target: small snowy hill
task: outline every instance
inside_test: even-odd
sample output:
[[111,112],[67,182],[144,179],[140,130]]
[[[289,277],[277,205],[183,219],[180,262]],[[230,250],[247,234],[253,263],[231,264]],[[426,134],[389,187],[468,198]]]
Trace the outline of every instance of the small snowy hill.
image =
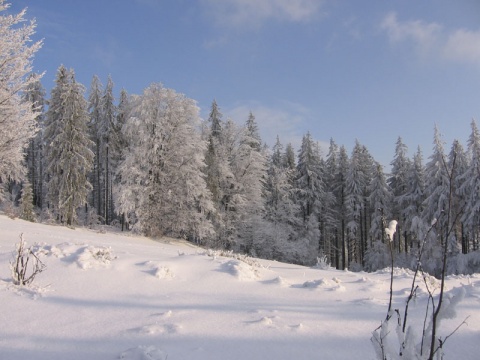
[[[375,359],[370,341],[371,333],[385,316],[389,292],[389,274],[387,270],[373,274],[314,269],[271,261],[255,260],[246,262],[236,258],[219,256],[186,243],[173,240],[163,242],[119,233],[99,233],[93,230],[36,224],[0,215],[0,359],[72,360],[141,359],[159,360],[168,359],[222,360],[229,359],[261,360],[324,359]],[[448,295],[456,294],[461,286],[465,288],[466,296],[457,309],[457,318],[442,322],[441,333],[446,337],[468,316],[467,325],[462,326],[446,343],[445,359],[477,359],[480,339],[480,275],[448,277]],[[13,286],[8,265],[21,232],[28,244],[38,243],[41,258],[47,267],[29,287]],[[395,273],[394,306],[402,309],[411,283],[412,273],[397,269]],[[420,291],[416,301],[411,304],[411,320],[422,322],[426,291]]]

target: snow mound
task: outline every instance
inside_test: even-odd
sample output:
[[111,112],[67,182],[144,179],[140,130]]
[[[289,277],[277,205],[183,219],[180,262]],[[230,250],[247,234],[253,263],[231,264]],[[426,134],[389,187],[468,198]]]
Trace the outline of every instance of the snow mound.
[[275,284],[283,286],[289,286],[288,280],[287,282],[283,277],[279,276],[278,276],[274,278],[273,279],[264,281],[265,284]]
[[129,349],[121,353],[119,357],[120,359],[131,360],[166,360],[168,356],[165,352],[159,349],[154,346],[137,346],[139,347]]
[[256,280],[259,276],[258,271],[254,267],[247,264],[239,260],[230,260],[221,264],[221,271],[228,273],[234,276],[240,280]]
[[84,246],[78,250],[78,255],[76,258],[76,263],[80,268],[85,269],[96,268],[100,266],[108,266],[115,257],[111,254],[111,247]]
[[159,266],[154,269],[154,276],[160,279],[169,279],[174,278],[174,274],[170,269],[169,267],[163,266]]
[[56,246],[47,244],[39,245],[35,251],[38,254],[49,256],[53,256],[62,260],[68,263],[75,263],[82,269],[88,269],[108,266],[112,260],[117,258],[113,255],[111,247],[87,245],[81,245],[69,243],[61,243]]
[[323,286],[329,286],[330,284],[330,282],[328,280],[324,279],[321,279],[317,280],[307,281],[302,284],[302,287],[307,288],[313,288],[311,289],[317,288]]
[[170,267],[151,261],[147,261],[139,264],[139,265],[145,266],[149,269],[144,272],[146,272],[159,279],[173,279],[175,276],[174,272],[172,271]]

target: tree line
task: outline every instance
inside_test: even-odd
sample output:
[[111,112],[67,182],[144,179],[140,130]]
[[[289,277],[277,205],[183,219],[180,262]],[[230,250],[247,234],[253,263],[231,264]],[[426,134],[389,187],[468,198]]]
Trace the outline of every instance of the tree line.
[[[424,250],[428,255],[423,267],[434,274],[439,272],[438,262],[443,244],[447,242],[451,272],[474,272],[478,267],[480,196],[480,134],[473,120],[466,150],[455,140],[447,154],[438,128],[434,130],[432,154],[425,163],[420,149],[409,159],[406,144],[398,137],[389,175],[360,142],[356,141],[351,153],[331,139],[327,155],[309,133],[304,135],[299,150],[279,140],[270,148],[262,142],[254,114],[250,113],[243,125],[224,118],[216,101],[212,102],[208,119],[202,121],[195,101],[160,84],[152,84],[139,95],[130,95],[123,89],[117,102],[113,94],[114,83],[109,76],[105,88],[97,76],[93,76],[89,90],[76,81],[74,71],[62,65],[58,68],[54,86],[48,100],[39,76],[30,75],[33,56],[42,43],[28,44],[35,23],[20,29],[12,27],[12,17],[0,17],[0,25],[14,40],[0,43],[0,52],[11,65],[0,68],[4,85],[0,91],[0,181],[3,188],[3,202],[19,205],[22,217],[60,222],[70,226],[78,223],[85,226],[114,225],[153,237],[164,236],[183,238],[209,247],[233,250],[264,258],[309,265],[322,261],[341,269],[363,269],[371,271],[388,266],[390,260],[385,227],[386,220],[396,219],[398,224],[393,241],[396,265],[414,267],[416,252],[432,221],[439,221]],[[453,195],[454,217],[443,216],[449,200]],[[443,230],[452,225],[455,230],[448,238]]]

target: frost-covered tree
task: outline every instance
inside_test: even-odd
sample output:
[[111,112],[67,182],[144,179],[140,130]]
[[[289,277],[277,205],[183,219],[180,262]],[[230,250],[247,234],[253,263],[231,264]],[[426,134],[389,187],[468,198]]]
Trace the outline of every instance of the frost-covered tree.
[[320,163],[322,176],[322,181],[324,185],[324,195],[321,201],[321,213],[320,217],[321,239],[321,246],[320,248],[321,256],[326,256],[326,260],[330,263],[334,263],[338,268],[339,262],[338,232],[339,220],[339,215],[337,205],[337,198],[335,190],[335,178],[338,168],[339,149],[337,144],[331,139],[328,153],[325,162],[322,158]]
[[452,235],[449,240],[450,241],[448,249],[449,257],[455,256],[462,250],[462,246],[466,241],[464,234],[464,228],[461,216],[463,213],[465,205],[465,200],[461,195],[460,189],[466,179],[461,176],[466,172],[467,172],[470,164],[468,162],[466,153],[463,147],[459,141],[455,139],[452,144],[451,150],[448,156],[448,168],[450,172],[450,186],[451,190],[450,199],[450,210],[453,217],[451,220],[451,226],[453,226]]
[[265,218],[267,222],[264,232],[265,242],[264,247],[259,255],[284,261],[298,262],[299,260],[295,250],[296,241],[296,233],[299,229],[299,207],[295,202],[295,190],[290,180],[292,170],[286,166],[287,164],[284,160],[284,153],[282,145],[277,135],[277,140],[272,150],[272,154],[270,158],[266,184],[266,211]]
[[[424,210],[422,215],[425,221],[429,224],[434,219],[439,219],[443,211],[447,208],[449,195],[449,171],[446,157],[444,151],[444,142],[437,127],[435,127],[434,134],[434,144],[433,151],[425,167],[425,176],[426,180],[425,187],[426,198],[424,202]],[[445,216],[442,220],[442,226],[445,220]]]
[[302,144],[298,154],[296,187],[298,190],[297,201],[300,206],[301,214],[301,219],[305,225],[303,233],[298,234],[299,238],[303,238],[305,243],[305,261],[308,263],[314,261],[317,255],[320,243],[320,234],[319,221],[321,214],[321,202],[325,195],[325,185],[323,182],[323,176],[321,166],[321,157],[320,150],[317,143],[313,141],[311,134],[307,131],[302,140]]
[[384,268],[390,264],[390,253],[387,244],[385,244],[386,235],[385,233],[386,219],[391,219],[391,212],[393,196],[387,182],[382,166],[378,162],[374,168],[373,176],[368,188],[369,196],[368,200],[371,208],[371,226],[369,231],[370,239],[365,255],[364,262],[364,268],[368,271],[373,271]]
[[23,183],[22,188],[22,194],[20,200],[20,217],[25,220],[32,222],[34,222],[36,217],[35,214],[33,202],[33,192],[32,187],[28,180]]
[[[36,75],[28,76],[32,71],[32,64],[35,53],[41,48],[42,42],[32,42],[31,38],[35,32],[36,24],[34,20],[24,25],[26,9],[17,14],[11,15],[4,14],[0,16],[0,183],[5,183],[11,180],[21,180],[25,174],[24,159],[24,152],[30,140],[34,135],[36,130],[36,118],[39,112],[32,106],[31,102],[22,100],[22,93],[42,76]],[[4,0],[0,0],[0,12],[5,12],[10,6]]]
[[347,262],[348,258],[347,249],[348,249],[347,244],[347,182],[346,182],[349,166],[349,160],[346,148],[342,145],[339,150],[338,161],[338,167],[334,177],[332,187],[336,200],[336,208],[339,215],[339,220],[338,237],[340,244],[338,244],[338,248],[341,253],[340,255],[341,259],[341,265],[337,268],[346,269],[348,265]]
[[405,217],[405,230],[407,231],[410,242],[409,248],[412,249],[416,243],[415,252],[420,244],[421,238],[419,237],[414,225],[417,223],[423,212],[423,203],[425,199],[425,176],[422,153],[420,147],[418,147],[417,151],[414,155],[412,163],[407,176],[407,186],[406,191],[401,202],[404,206],[403,213]]
[[393,199],[392,218],[397,220],[397,227],[395,243],[395,247],[400,251],[406,251],[407,243],[406,233],[404,228],[405,218],[404,210],[405,206],[402,202],[404,196],[407,189],[407,179],[409,170],[411,166],[410,161],[407,154],[408,150],[407,146],[403,142],[402,138],[399,136],[396,143],[394,159],[391,163],[392,167],[390,176],[387,181],[392,191],[394,197]]
[[[87,104],[84,96],[85,88],[81,84],[76,82],[74,73],[71,69],[67,74],[66,83],[61,83],[61,87],[52,92],[52,97],[58,95],[61,106],[53,109],[49,116],[55,116],[56,121],[49,122],[49,132],[54,134],[47,146],[47,170],[50,177],[48,184],[48,199],[60,219],[70,226],[74,224],[76,217],[76,209],[85,204],[91,187],[87,177],[92,165],[94,156],[91,150],[92,143],[88,136],[88,117]],[[58,72],[63,73],[62,67]],[[54,125],[58,129],[51,129]]]
[[296,168],[295,152],[291,143],[288,143],[285,149],[285,153],[283,159],[284,163],[284,167],[289,168],[287,169],[295,170]]
[[383,168],[378,162],[374,169],[373,177],[368,189],[369,195],[369,202],[372,214],[370,232],[369,230],[371,242],[379,241],[383,242],[385,238],[385,219],[392,219],[391,211],[393,199],[391,190],[387,183],[383,169]]
[[141,95],[133,99],[133,107],[124,129],[130,146],[124,150],[124,159],[119,167],[120,181],[118,185],[117,212],[126,214],[131,222],[136,215],[136,227],[149,236],[160,236],[165,235],[188,238],[194,241],[204,241],[213,235],[213,227],[206,215],[214,211],[202,170],[205,165],[204,156],[206,145],[196,130],[199,122],[198,109],[194,101],[189,99],[173,90],[164,88],[161,84],[152,84]]
[[437,127],[435,127],[434,134],[434,144],[433,151],[425,167],[425,191],[426,197],[423,205],[424,209],[422,214],[422,218],[425,224],[429,224],[434,220],[436,223],[436,235],[433,240],[426,243],[425,252],[425,257],[429,260],[423,264],[425,270],[433,274],[437,274],[441,271],[439,258],[442,259],[442,246],[446,240],[445,236],[450,218],[446,212],[449,208],[450,190],[450,171],[444,151],[444,143]]
[[326,158],[325,171],[325,183],[326,189],[333,197],[334,202],[329,209],[331,216],[327,225],[329,241],[331,245],[331,251],[327,254],[331,262],[335,262],[336,269],[340,268],[340,252],[341,246],[339,237],[340,233],[339,229],[340,225],[340,214],[338,204],[340,197],[338,191],[336,182],[339,169],[339,161],[340,153],[339,148],[333,139],[330,139],[329,151]]
[[42,209],[44,196],[44,160],[43,156],[44,138],[44,117],[45,119],[44,109],[46,101],[45,98],[45,90],[37,77],[35,82],[31,83],[26,89],[23,95],[23,100],[32,104],[32,109],[38,113],[36,117],[37,131],[36,135],[30,139],[26,154],[27,177],[32,187],[33,197],[33,204]]
[[465,206],[461,220],[465,228],[464,231],[465,234],[462,243],[462,250],[465,254],[470,251],[470,245],[474,251],[479,249],[478,241],[480,230],[479,226],[480,214],[480,133],[475,121],[471,121],[471,131],[467,145],[467,152],[470,160],[469,165],[463,172],[459,169],[459,179],[457,194],[464,200]]
[[207,121],[206,138],[208,138],[205,159],[206,165],[205,169],[207,186],[212,195],[212,199],[215,210],[209,216],[214,226],[216,234],[211,246],[222,248],[229,248],[236,242],[237,230],[236,222],[237,208],[236,203],[239,198],[239,186],[235,179],[232,169],[232,162],[238,147],[237,135],[238,131],[234,123],[231,121],[224,123],[222,119],[222,114],[218,105],[215,100],[212,103],[210,114]]
[[91,176],[91,182],[93,186],[92,197],[92,206],[97,210],[97,215],[101,216],[103,212],[102,181],[102,168],[103,160],[102,162],[101,141],[100,130],[103,116],[102,101],[103,87],[97,75],[94,75],[92,79],[89,91],[88,98],[89,124],[90,137],[94,144],[93,150],[95,155],[94,167]]
[[259,231],[262,227],[265,208],[264,187],[266,176],[266,155],[262,148],[255,117],[250,113],[246,123],[240,134],[240,138],[238,147],[232,159],[231,167],[238,189],[236,196],[236,202],[238,242],[237,246],[243,252],[255,254],[257,250],[261,248],[264,239],[261,237]]
[[363,256],[366,250],[367,244],[369,221],[368,189],[372,176],[374,161],[365,146],[361,145],[357,140],[353,149],[346,177],[346,184],[345,188],[346,194],[346,211],[348,235],[348,257],[349,267],[352,263],[359,265],[363,263]]
[[103,202],[102,213],[106,224],[109,224],[114,215],[112,190],[113,180],[113,175],[115,172],[115,151],[118,147],[117,144],[120,140],[119,130],[116,123],[116,108],[114,104],[113,88],[114,84],[109,75],[106,87],[101,99],[101,121],[98,128],[99,131],[98,136],[100,140],[100,150],[102,162],[101,168],[102,172],[102,181],[103,185],[101,189],[101,195]]
[[61,173],[62,170],[59,163],[54,160],[61,156],[60,148],[55,144],[57,138],[65,131],[63,118],[65,111],[65,105],[63,99],[63,94],[67,91],[67,87],[69,82],[69,71],[61,64],[56,73],[55,85],[51,91],[48,110],[46,114],[44,136],[45,181],[48,185],[46,193],[46,207],[51,208],[59,203],[59,177],[56,175]]
[[[119,102],[117,107],[116,122],[116,127],[117,141],[112,144],[112,155],[114,166],[114,176],[112,188],[112,196],[115,210],[116,196],[115,189],[119,187],[114,186],[121,182],[121,176],[118,170],[120,164],[124,159],[124,155],[126,154],[129,147],[129,142],[124,130],[123,130],[130,115],[131,107],[131,103],[130,98],[125,89],[122,89],[120,93]],[[122,226],[122,232],[127,224],[125,222],[125,213],[119,213],[120,219]]]

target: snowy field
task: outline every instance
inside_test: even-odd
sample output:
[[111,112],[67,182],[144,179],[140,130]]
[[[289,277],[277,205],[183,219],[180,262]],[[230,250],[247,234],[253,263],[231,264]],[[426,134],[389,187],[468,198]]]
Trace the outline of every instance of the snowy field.
[[[332,270],[322,270],[263,260],[251,260],[250,264],[234,258],[218,256],[185,242],[173,240],[158,241],[117,233],[34,224],[0,215],[0,359],[70,360],[143,359],[155,360],[164,359],[220,360],[231,359],[259,360],[330,359],[374,359],[374,351],[370,341],[371,333],[385,316],[389,293],[389,270],[371,274]],[[463,325],[446,343],[445,359],[478,359],[480,352],[480,275],[448,277],[447,296],[458,294],[460,286],[465,288],[466,296],[457,309],[457,318],[442,322],[441,333],[445,337],[468,316],[467,325]],[[21,288],[13,285],[8,264],[21,232],[28,244],[38,243],[46,268],[30,286]],[[402,309],[413,277],[409,271],[395,269],[394,307]],[[411,306],[411,321],[422,323],[426,292],[421,290],[416,300]]]

